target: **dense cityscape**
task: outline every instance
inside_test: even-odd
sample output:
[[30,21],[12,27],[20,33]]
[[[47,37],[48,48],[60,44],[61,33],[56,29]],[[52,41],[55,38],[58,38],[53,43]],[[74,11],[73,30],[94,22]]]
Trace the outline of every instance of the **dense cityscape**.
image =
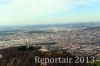
[[100,66],[100,0],[0,0],[0,66]]
[[[36,26],[34,27],[30,26],[32,27],[24,27],[19,30],[14,28],[14,30],[0,31],[0,48],[1,50],[4,49],[12,47],[18,47],[23,46],[27,47],[27,48],[31,46],[34,47],[42,47],[42,48],[38,50],[44,52],[50,51],[61,50],[63,50],[70,53],[75,56],[93,56],[97,62],[98,61],[100,60],[100,26],[96,26],[92,25],[89,27],[73,27],[73,25],[69,27],[66,27],[66,25],[57,26],[53,25],[54,26],[45,27],[43,26],[38,29],[34,29],[36,30],[32,29],[36,27]],[[2,54],[0,54],[0,58],[2,58]]]

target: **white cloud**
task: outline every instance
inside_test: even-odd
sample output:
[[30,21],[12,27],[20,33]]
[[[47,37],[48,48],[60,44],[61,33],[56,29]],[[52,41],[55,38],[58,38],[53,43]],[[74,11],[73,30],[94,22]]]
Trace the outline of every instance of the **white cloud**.
[[[63,11],[67,11],[73,9],[75,6],[80,5],[85,5],[92,4],[96,2],[100,2],[99,0],[0,0],[0,15],[1,13],[0,18],[1,21],[6,21],[4,22],[8,21],[21,20],[27,19],[25,20],[30,19],[30,20],[34,19],[39,16],[46,15],[51,14],[49,13],[54,13]],[[6,6],[5,4],[6,2]]]

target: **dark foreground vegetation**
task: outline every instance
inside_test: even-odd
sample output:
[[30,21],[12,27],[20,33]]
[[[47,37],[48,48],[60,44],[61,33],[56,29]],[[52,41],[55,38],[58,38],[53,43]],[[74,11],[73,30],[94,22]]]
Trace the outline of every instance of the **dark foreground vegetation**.
[[32,47],[20,46],[22,47],[12,47],[5,49],[0,50],[0,66],[91,66],[91,64],[83,63],[84,64],[81,63],[77,64],[73,62],[74,63],[64,63],[66,64],[62,63],[49,63],[46,65],[45,65],[42,63],[35,63],[35,56],[38,56],[42,58],[50,58],[63,57],[61,58],[69,57],[73,57],[74,59],[74,56],[67,52],[63,50],[57,50],[42,52],[38,50],[42,48],[40,47],[34,47],[30,46]]

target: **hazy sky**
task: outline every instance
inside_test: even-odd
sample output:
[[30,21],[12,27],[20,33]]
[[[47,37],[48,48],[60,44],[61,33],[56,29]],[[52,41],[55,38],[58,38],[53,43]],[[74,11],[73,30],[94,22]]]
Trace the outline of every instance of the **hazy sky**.
[[41,24],[58,23],[66,23],[83,22],[91,22],[91,21],[93,22],[100,21],[100,0],[0,0],[0,26],[5,25],[20,25],[37,24]]

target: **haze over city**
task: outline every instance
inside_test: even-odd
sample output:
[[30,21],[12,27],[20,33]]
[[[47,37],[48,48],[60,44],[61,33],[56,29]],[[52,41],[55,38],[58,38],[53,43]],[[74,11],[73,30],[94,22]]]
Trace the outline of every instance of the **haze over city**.
[[15,25],[22,25],[43,24],[62,23],[72,23],[89,22],[99,22],[100,20],[100,0],[0,0],[0,26]]

